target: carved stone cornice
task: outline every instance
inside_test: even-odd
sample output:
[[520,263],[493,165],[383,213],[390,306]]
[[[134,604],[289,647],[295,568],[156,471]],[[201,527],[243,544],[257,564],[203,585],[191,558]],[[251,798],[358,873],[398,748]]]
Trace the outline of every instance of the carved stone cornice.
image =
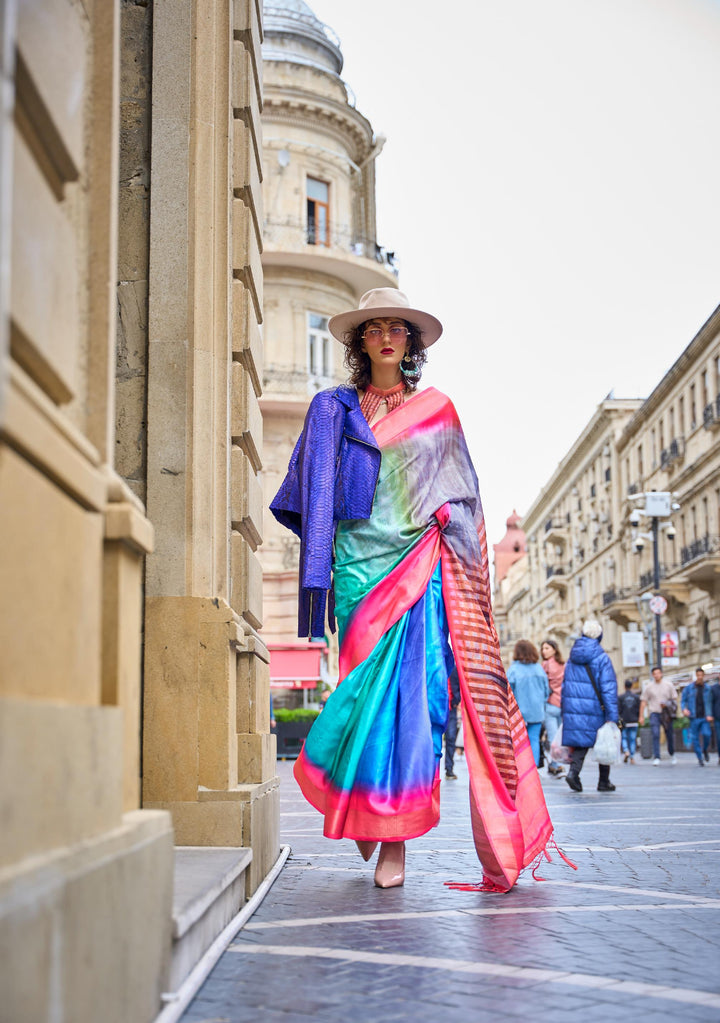
[[354,160],[359,163],[371,151],[373,139],[372,127],[365,117],[355,109],[322,96],[284,89],[276,91],[268,90],[264,96],[263,123],[289,124],[294,125],[303,124],[316,130],[319,128],[352,150]]
[[648,421],[681,382],[685,374],[714,341],[720,331],[720,306],[718,306],[699,331],[634,415],[626,426],[617,443],[618,452],[622,453],[628,443],[632,442],[643,424]]

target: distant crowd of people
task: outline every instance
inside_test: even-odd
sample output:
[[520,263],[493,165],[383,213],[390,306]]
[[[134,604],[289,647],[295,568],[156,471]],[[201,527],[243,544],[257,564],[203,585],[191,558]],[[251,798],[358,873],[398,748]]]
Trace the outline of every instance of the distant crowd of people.
[[[574,642],[566,663],[556,640],[545,639],[538,650],[529,639],[516,642],[507,677],[525,722],[536,765],[542,767],[547,757],[547,770],[551,776],[564,777],[571,790],[582,791],[580,775],[588,751],[594,747],[598,731],[605,722],[614,722],[621,730],[621,755],[625,763],[636,764],[638,729],[648,721],[652,743],[652,763],[656,766],[661,764],[660,735],[665,732],[667,752],[672,764],[676,763],[674,725],[679,713],[689,719],[690,742],[700,767],[708,764],[714,730],[720,767],[720,682],[708,685],[703,667],[696,668],[694,681],[683,688],[680,698],[675,684],[664,677],[661,667],[653,666],[650,679],[639,692],[633,679],[626,680],[621,695],[612,662],[602,646],[602,627],[598,621],[590,619],[583,624],[582,635]],[[453,758],[457,747],[459,690],[450,678],[450,714],[445,739],[445,759],[446,779],[455,778]],[[599,763],[598,791],[615,791],[608,764]],[[568,770],[552,756],[552,749],[564,749]],[[555,738],[561,738],[561,748]]]

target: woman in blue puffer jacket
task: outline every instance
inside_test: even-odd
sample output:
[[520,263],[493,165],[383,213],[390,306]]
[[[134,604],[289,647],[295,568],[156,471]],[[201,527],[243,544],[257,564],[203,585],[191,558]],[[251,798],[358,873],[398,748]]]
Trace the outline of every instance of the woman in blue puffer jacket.
[[[590,619],[583,624],[582,636],[574,643],[565,668],[561,699],[562,715],[562,744],[573,749],[569,771],[566,777],[567,784],[575,791],[582,791],[582,784],[579,777],[588,749],[594,746],[598,729],[607,721],[618,722],[617,680],[610,658],[601,646],[602,628],[599,622]],[[598,791],[615,791],[615,786],[609,781],[610,765],[599,765]],[[603,708],[592,683],[589,668],[602,697]]]

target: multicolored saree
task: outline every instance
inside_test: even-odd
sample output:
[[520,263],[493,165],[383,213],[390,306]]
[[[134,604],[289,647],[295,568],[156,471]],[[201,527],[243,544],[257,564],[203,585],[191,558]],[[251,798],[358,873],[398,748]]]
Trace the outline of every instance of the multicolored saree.
[[475,474],[458,418],[450,399],[432,387],[411,397],[372,427],[383,457],[371,518],[340,521],[335,538],[334,585],[340,644],[340,683],[314,724],[295,766],[295,775],[306,798],[325,815],[324,834],[329,837],[371,840],[410,839],[426,832],[439,821],[439,762],[448,709],[447,679],[455,660],[460,681],[473,836],[488,887],[509,891],[522,870],[544,850],[553,833],[526,730],[504,672],[492,618],[484,523]]

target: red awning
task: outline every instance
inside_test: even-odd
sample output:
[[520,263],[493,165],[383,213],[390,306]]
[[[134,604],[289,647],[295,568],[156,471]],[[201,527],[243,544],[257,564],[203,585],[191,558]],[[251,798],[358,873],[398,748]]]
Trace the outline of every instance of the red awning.
[[295,689],[308,689],[315,688],[321,679],[320,668],[321,656],[327,649],[326,643],[307,643],[296,645],[270,646],[270,688]]

